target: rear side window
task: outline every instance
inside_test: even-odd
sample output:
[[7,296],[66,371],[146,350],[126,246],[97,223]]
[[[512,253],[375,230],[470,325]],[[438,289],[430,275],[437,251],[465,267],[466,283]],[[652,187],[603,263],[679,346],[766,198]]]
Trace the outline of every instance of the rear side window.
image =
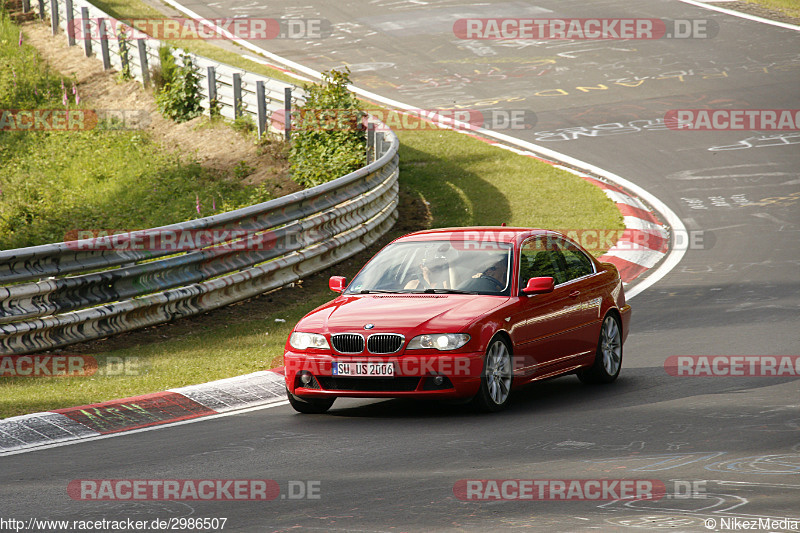
[[566,274],[567,280],[575,279],[581,277],[592,274],[594,270],[593,264],[590,258],[584,253],[569,243],[565,242],[560,242],[561,252],[565,262],[566,268]]
[[519,285],[520,289],[525,287],[530,279],[536,277],[552,277],[556,285],[567,280],[565,273],[561,267],[558,257],[560,253],[558,249],[548,244],[548,239],[544,238],[535,238],[523,244],[520,253],[520,281]]

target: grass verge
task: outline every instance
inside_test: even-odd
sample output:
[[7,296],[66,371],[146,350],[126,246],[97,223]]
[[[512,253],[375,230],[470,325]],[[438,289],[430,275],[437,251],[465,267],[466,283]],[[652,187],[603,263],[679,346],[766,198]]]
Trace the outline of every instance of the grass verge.
[[[136,375],[77,377],[69,378],[13,378],[0,381],[0,417],[103,401],[214,380],[280,366],[285,341],[292,326],[302,315],[334,297],[327,287],[326,277],[329,271],[311,277],[298,287],[278,291],[275,303],[269,295],[244,304],[240,313],[235,306],[193,318],[139,332],[126,341],[124,336],[64,349],[63,353],[90,353],[97,359],[101,369],[118,358],[128,358],[147,371]],[[383,242],[404,232],[402,228],[507,224],[511,226],[533,226],[553,228],[590,228],[619,229],[623,227],[621,216],[614,205],[600,190],[581,179],[539,161],[497,148],[474,138],[446,130],[400,131],[401,192],[423,209],[401,209],[401,219],[394,231]],[[337,273],[351,277],[378,246],[334,268]],[[123,5],[128,11],[114,13],[121,18],[143,16],[134,0]],[[237,54],[224,61],[248,69]],[[110,11],[109,4],[122,2],[98,2],[104,9]]]
[[791,17],[800,18],[800,2],[797,0],[743,0],[747,3],[762,6],[767,8],[784,14]]
[[[142,130],[117,130],[102,124],[96,129],[64,131],[0,131],[0,249],[8,249],[68,240],[67,235],[77,229],[139,229],[183,221],[268,200],[271,196],[264,186],[247,186],[225,174],[203,167],[195,161],[164,149]],[[7,17],[0,15],[0,130],[13,127],[15,115],[6,110],[74,110],[84,108],[77,101],[79,96],[71,80],[49,70],[32,46],[20,39],[20,28]]]

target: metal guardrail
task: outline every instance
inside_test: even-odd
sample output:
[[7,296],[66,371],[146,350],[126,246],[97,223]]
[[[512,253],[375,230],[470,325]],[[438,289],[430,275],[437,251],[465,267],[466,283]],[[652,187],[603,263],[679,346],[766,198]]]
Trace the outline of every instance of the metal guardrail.
[[[391,228],[397,218],[398,188],[398,139],[391,131],[375,132],[370,128],[371,163],[352,173],[316,187],[250,207],[195,220],[116,236],[113,247],[92,239],[0,251],[0,354],[26,353],[98,338],[211,310],[280,287],[328,267],[366,248]],[[174,249],[144,249],[136,244],[165,235],[208,230],[209,239],[197,248],[176,254]],[[239,231],[236,237],[224,236],[225,230]]]

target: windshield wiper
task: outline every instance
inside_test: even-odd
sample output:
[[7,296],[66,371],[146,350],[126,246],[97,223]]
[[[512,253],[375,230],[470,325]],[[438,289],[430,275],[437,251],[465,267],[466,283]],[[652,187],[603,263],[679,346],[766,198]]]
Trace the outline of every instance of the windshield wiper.
[[400,294],[410,292],[408,291],[389,290],[381,289],[364,289],[359,291],[359,294],[381,293],[388,294]]
[[423,291],[424,293],[443,294],[477,294],[473,291],[467,291],[455,289],[439,288],[428,288]]

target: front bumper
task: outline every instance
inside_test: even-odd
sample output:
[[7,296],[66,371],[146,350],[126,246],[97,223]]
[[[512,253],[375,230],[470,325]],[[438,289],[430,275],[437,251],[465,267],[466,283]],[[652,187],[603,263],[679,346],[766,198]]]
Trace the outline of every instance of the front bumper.
[[[466,398],[474,396],[479,388],[484,356],[483,352],[471,353],[459,353],[409,354],[390,356],[362,355],[334,356],[327,354],[313,354],[302,352],[287,351],[284,356],[286,386],[291,393],[303,397],[360,397],[395,398],[399,397],[438,398]],[[395,367],[395,375],[391,377],[356,377],[334,376],[332,372],[333,361],[344,362],[392,362]],[[305,386],[300,380],[301,373],[310,373],[314,379]]]

